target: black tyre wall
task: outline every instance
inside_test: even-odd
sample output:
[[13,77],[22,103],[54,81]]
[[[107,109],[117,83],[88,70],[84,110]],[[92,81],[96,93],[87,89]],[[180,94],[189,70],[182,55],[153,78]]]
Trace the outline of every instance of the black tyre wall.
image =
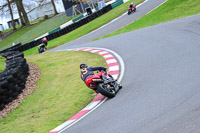
[[[6,69],[1,73],[0,74],[0,111],[8,104],[18,97],[17,96],[22,92],[22,91],[25,87],[27,77],[29,72],[29,68],[23,53],[13,51],[2,53],[0,54],[6,58]],[[27,44],[26,43],[25,47],[31,47],[36,44],[34,43],[36,42],[32,42]]]

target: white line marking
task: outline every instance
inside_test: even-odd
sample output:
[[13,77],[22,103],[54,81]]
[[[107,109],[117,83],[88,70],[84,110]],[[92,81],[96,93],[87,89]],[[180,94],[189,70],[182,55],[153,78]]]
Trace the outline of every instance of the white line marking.
[[103,103],[108,99],[106,98],[100,102],[97,106],[92,109],[84,115],[81,117],[77,119],[72,123],[58,132],[59,133],[60,133],[68,128],[72,126],[79,121],[88,115],[101,105]]
[[94,107],[99,103],[101,102],[99,101],[95,101],[93,102],[92,102],[86,106],[83,110],[90,110]]
[[49,132],[58,131],[59,131],[59,130],[64,128],[65,126],[70,124],[74,122],[76,120],[70,120],[68,121],[67,121],[57,127],[51,131]]
[[[102,48],[90,48],[93,49],[98,49],[110,52],[111,53],[119,60],[119,64],[121,65],[120,68],[121,66],[120,75],[118,79],[118,80],[120,83],[122,79],[124,74],[125,69],[124,65],[125,66],[122,58],[121,57],[121,56],[114,52],[114,51]],[[57,132],[60,133],[62,132],[73,125],[85,117],[92,112],[107,100],[106,96],[101,102],[100,100],[100,103],[84,115],[81,117],[77,119],[69,125]],[[116,76],[118,75],[114,75],[114,78],[118,78]]]
[[165,1],[159,5],[157,6],[153,9],[144,15],[146,15],[148,14],[163,4],[169,0],[167,0]]

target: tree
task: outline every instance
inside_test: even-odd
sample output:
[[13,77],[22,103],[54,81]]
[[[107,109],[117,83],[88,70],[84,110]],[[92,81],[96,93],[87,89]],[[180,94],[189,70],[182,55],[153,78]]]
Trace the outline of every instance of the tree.
[[21,22],[22,26],[25,26],[26,25],[24,21],[24,20],[20,6],[19,1],[20,0],[15,0],[15,1],[17,8],[18,12]]
[[12,24],[13,30],[16,30],[16,26],[14,20],[13,14],[10,1],[8,0],[7,0],[8,6],[10,13],[12,21]]
[[[23,1],[24,0],[15,0],[17,4],[16,3],[18,10],[19,8],[18,12],[20,17],[21,13],[22,13],[23,17],[23,19],[19,18],[25,23],[25,27],[26,26],[30,25],[30,23],[26,12],[24,8]],[[22,16],[21,15],[21,17],[22,17]]]
[[[13,15],[14,13],[18,13],[21,21],[22,26],[26,26],[30,25],[30,22],[29,22],[27,14],[24,8],[23,0],[6,0],[6,2],[0,6],[0,10],[2,15],[6,13],[4,12],[7,12],[7,10],[5,11],[4,9],[9,9],[9,16],[11,16],[12,20],[12,26],[14,21],[13,18],[14,20]],[[15,6],[15,8],[11,9],[11,4]],[[14,28],[15,30],[15,26],[14,24]]]
[[55,5],[54,0],[51,0],[52,6],[53,4],[54,11],[54,15],[57,15],[58,13]]

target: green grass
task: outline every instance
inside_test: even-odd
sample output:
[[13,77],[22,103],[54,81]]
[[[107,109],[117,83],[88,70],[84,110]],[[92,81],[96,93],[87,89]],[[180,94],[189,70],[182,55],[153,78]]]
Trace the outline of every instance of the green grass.
[[[127,10],[128,5],[130,5],[131,1],[128,2],[123,4],[103,15],[94,20],[87,24],[67,34],[52,40],[48,42],[48,49],[50,49],[64,44],[74,40],[89,33],[94,30],[100,27],[114,19],[119,16]],[[36,47],[34,48],[33,48],[24,52],[25,56],[30,55],[38,53],[37,47]],[[138,4],[145,0],[135,0],[134,3],[137,4]]]
[[100,55],[87,52],[66,52],[57,52],[40,54],[27,57],[28,62],[34,63],[38,66],[41,71],[42,75],[40,79],[37,84],[37,87],[32,94],[28,97],[11,113],[1,120],[0,121],[1,133],[31,133],[33,132],[38,133],[44,133],[50,131],[70,118],[91,102],[94,96],[90,95],[95,92],[88,88],[80,78],[80,73],[79,64],[82,62],[86,62],[90,66],[103,66],[107,67],[104,58]]
[[4,57],[0,56],[0,73],[4,71],[5,67],[5,63],[6,59]]
[[[9,29],[4,30],[1,32],[5,33],[9,32],[13,30],[13,28],[11,28]],[[16,27],[17,29],[21,28],[21,25],[17,25]]]
[[200,13],[200,1],[198,0],[168,0],[168,1],[150,13],[146,15],[138,20],[119,30],[110,34],[99,38],[94,40],[97,40],[109,37],[127,32],[128,32],[146,27],[154,25],[168,21],[181,18],[192,15]]
[[58,27],[62,24],[70,20],[72,18],[70,17],[66,17],[66,16],[64,13],[63,15],[54,17],[50,19],[45,20],[40,23],[26,27],[23,28],[15,32],[6,38],[5,40],[1,41],[0,42],[0,50],[2,50],[6,48],[11,47],[13,42],[16,44],[20,42],[23,44],[24,44],[28,42],[32,41],[36,38]]
[[5,39],[2,41],[0,41],[0,50],[2,50],[8,47],[12,46],[12,44],[10,44],[16,40],[16,39],[21,37],[23,35],[27,33],[27,31],[31,31],[31,30],[39,25],[40,24],[34,24],[36,25],[32,25],[21,29],[13,33]]

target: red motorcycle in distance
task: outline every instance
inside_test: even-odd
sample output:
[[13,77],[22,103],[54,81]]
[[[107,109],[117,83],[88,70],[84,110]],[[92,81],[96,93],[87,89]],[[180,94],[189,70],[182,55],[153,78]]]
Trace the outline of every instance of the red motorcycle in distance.
[[132,7],[131,5],[128,9],[128,15],[130,15],[133,11],[136,12],[136,6],[134,4]]
[[121,84],[118,83],[111,75],[106,72],[108,71],[102,71],[98,73],[93,76],[92,77],[86,84],[88,87],[92,89],[98,93],[100,93],[105,96],[109,98],[111,98],[115,97],[116,93],[122,88]]

